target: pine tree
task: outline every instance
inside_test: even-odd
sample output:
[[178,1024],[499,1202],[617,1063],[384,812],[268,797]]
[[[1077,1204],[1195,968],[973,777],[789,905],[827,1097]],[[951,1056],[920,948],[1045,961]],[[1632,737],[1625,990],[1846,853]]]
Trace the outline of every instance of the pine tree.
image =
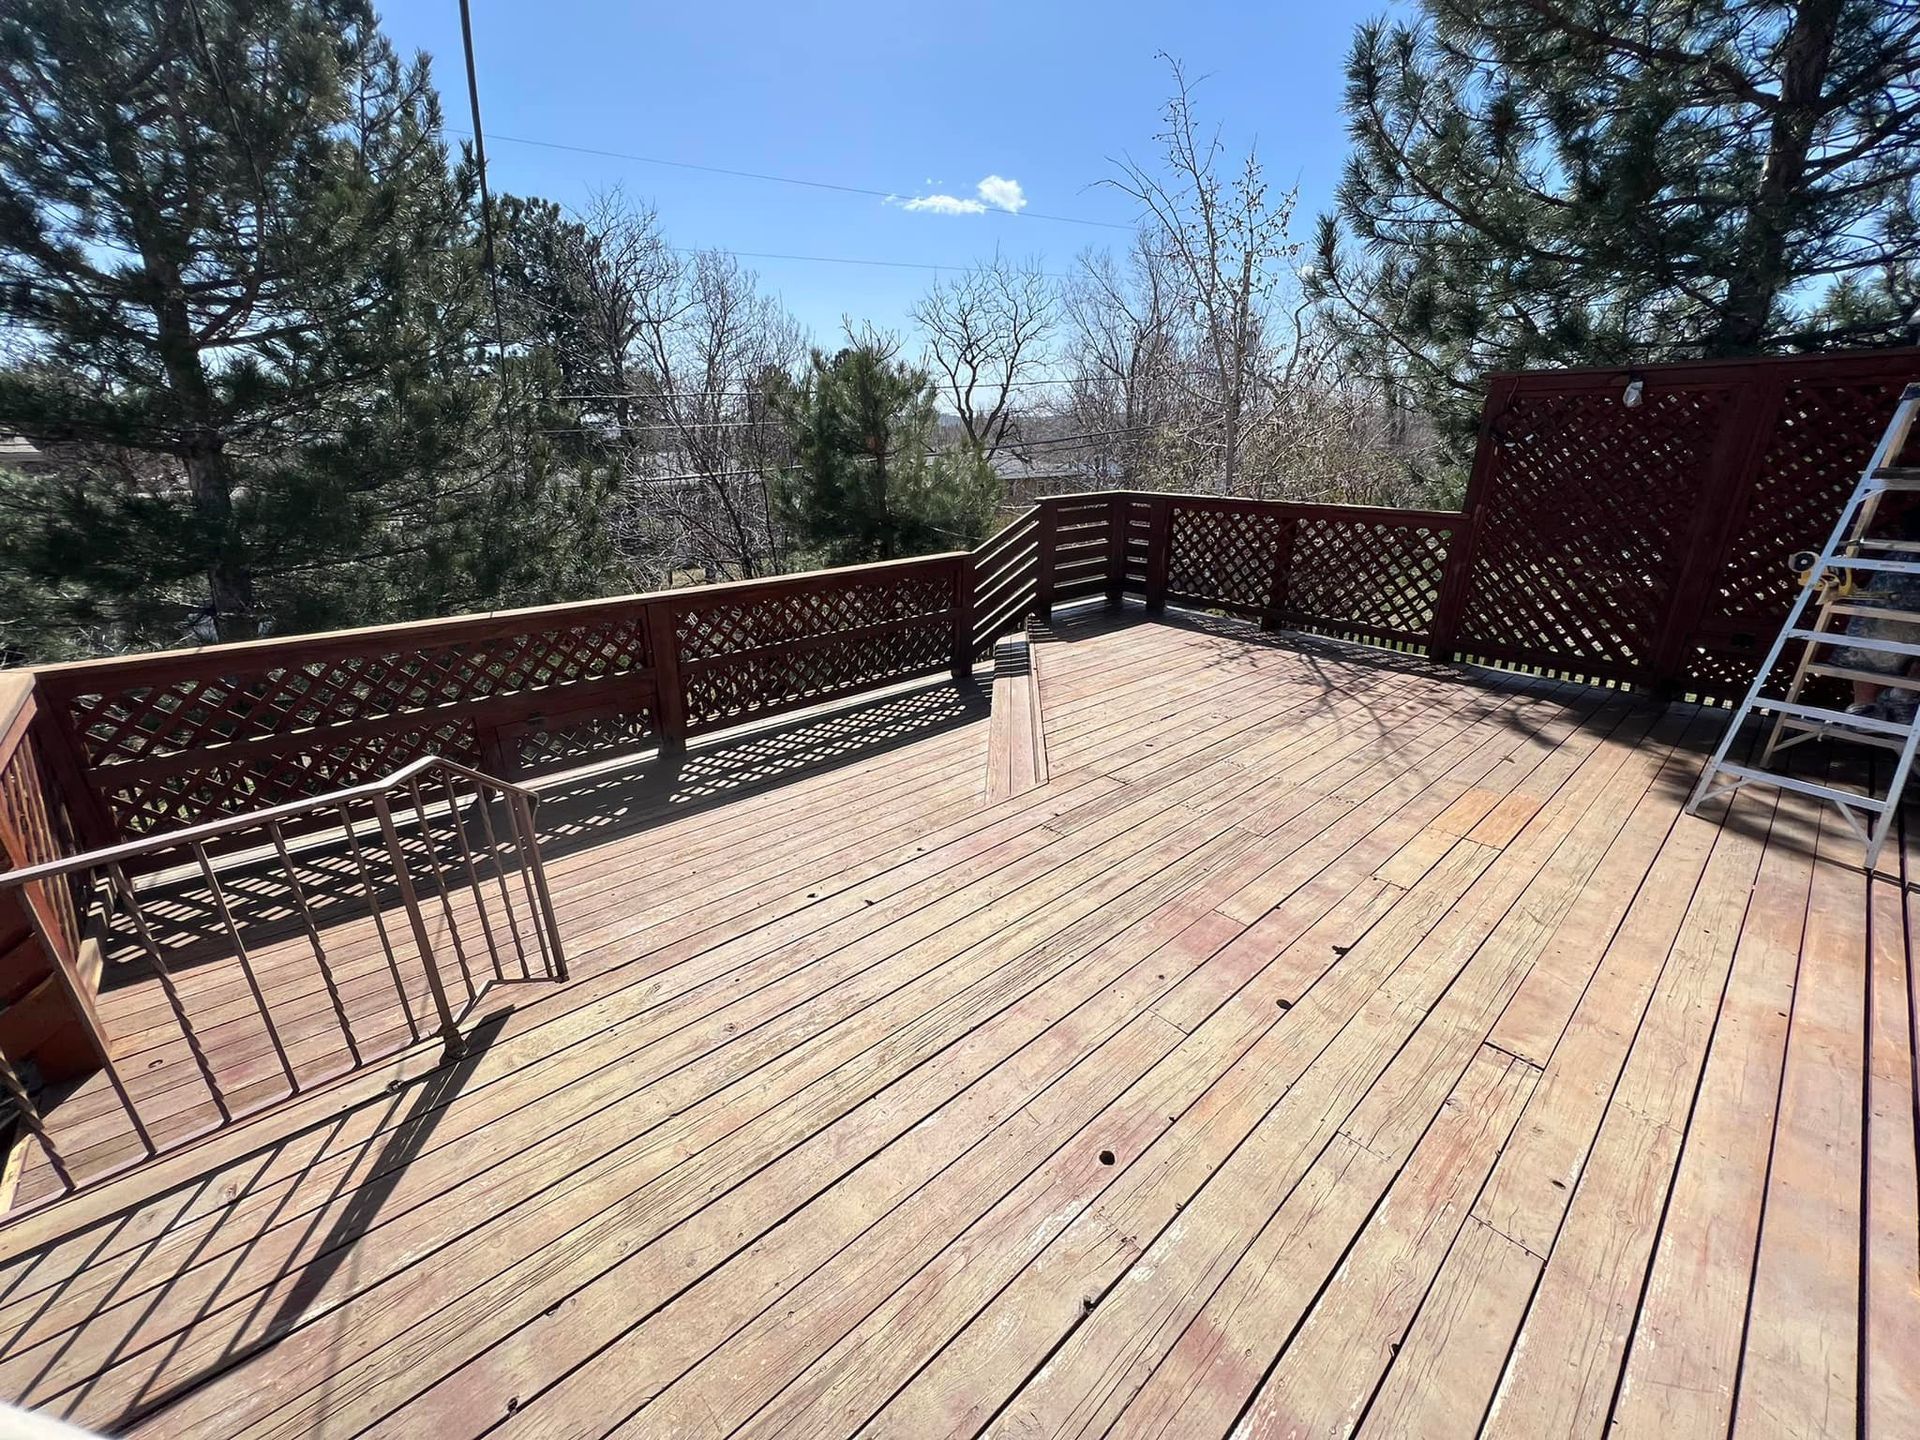
[[782,521],[797,545],[824,564],[851,564],[970,547],[984,537],[1004,489],[983,456],[970,447],[938,454],[935,389],[927,372],[897,361],[892,342],[869,332],[830,357],[814,350],[809,371],[798,385],[783,385],[774,402],[788,429],[796,469],[780,476],[775,497]]
[[1463,435],[1471,432],[1481,377],[1490,370],[1910,342],[1920,301],[1920,11],[1884,0],[1424,0],[1418,23],[1362,25],[1349,56],[1346,105],[1354,146],[1333,216],[1322,217],[1313,285],[1354,347]]
[[198,633],[234,638],[481,603],[526,578],[528,542],[562,554],[571,539],[532,526],[592,497],[593,477],[555,477],[503,431],[475,241],[469,168],[449,166],[427,62],[400,63],[365,0],[16,0],[0,14],[0,64],[7,114],[0,136],[0,309],[15,342],[13,362],[0,376],[0,426],[23,433],[61,460],[54,475],[1,481],[0,581],[40,624],[38,648],[56,623],[100,626],[114,647],[176,640],[192,611]]

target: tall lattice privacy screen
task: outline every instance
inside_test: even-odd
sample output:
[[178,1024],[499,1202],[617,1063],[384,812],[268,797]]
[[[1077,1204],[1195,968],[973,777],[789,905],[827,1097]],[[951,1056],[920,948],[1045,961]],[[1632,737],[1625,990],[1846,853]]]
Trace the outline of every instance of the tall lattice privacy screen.
[[1792,600],[1791,552],[1817,545],[1831,527],[1906,383],[1920,377],[1920,350],[1658,366],[1638,370],[1546,372],[1492,377],[1466,512],[1472,532],[1452,613],[1441,621],[1451,648],[1464,657],[1724,699],[1744,689]]

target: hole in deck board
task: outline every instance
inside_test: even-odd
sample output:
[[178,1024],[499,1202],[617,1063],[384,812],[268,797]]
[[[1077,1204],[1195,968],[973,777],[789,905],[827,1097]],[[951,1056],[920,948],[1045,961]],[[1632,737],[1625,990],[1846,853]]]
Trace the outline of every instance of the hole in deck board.
[[1110,1150],[1102,1150],[1098,1156],[1100,1163],[1104,1166],[1112,1166],[1115,1162],[1115,1154]]

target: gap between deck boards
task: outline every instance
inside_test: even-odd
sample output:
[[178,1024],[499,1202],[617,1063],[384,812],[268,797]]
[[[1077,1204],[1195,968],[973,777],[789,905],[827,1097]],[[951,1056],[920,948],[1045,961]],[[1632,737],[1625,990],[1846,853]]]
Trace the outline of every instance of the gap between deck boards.
[[1040,645],[1031,637],[1023,635],[1006,638],[995,645],[992,699],[987,748],[986,797],[989,804],[1003,801],[1047,783],[1049,774],[1040,673]]

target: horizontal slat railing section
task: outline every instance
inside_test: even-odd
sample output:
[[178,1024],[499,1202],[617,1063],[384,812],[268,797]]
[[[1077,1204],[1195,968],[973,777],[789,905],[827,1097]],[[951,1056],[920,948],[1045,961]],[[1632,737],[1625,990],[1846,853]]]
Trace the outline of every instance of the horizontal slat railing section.
[[1034,609],[1037,595],[1039,511],[1036,507],[1027,509],[981,546],[974,556],[972,569],[970,631],[973,657],[980,658],[990,653],[997,639],[1022,627]]
[[281,804],[376,778],[422,755],[436,754],[489,773],[525,777],[615,756],[971,662],[971,556],[959,553],[600,601],[48,667],[35,672],[38,699],[72,760],[72,803],[83,842],[97,846]]
[[[102,1059],[95,1028],[90,1024],[90,1004],[95,978],[83,955],[80,916],[73,883],[50,879],[0,891],[0,1053],[11,1054],[35,1074],[61,1080],[91,1072]],[[0,673],[0,871],[57,860],[75,849],[72,826],[47,760],[46,726],[30,673]]]
[[[534,793],[429,755],[379,781],[240,816],[0,873],[0,901],[71,885],[86,900],[80,921],[102,965],[98,997],[76,995],[98,1040],[100,1073],[71,1086],[58,1083],[10,1047],[0,1047],[0,1091],[46,1163],[21,1169],[16,1209],[51,1200],[421,1042],[435,1040],[451,1055],[465,1048],[462,1027],[496,981],[566,978],[565,957],[533,827]],[[57,974],[67,973],[59,933],[29,904],[31,931]]]

